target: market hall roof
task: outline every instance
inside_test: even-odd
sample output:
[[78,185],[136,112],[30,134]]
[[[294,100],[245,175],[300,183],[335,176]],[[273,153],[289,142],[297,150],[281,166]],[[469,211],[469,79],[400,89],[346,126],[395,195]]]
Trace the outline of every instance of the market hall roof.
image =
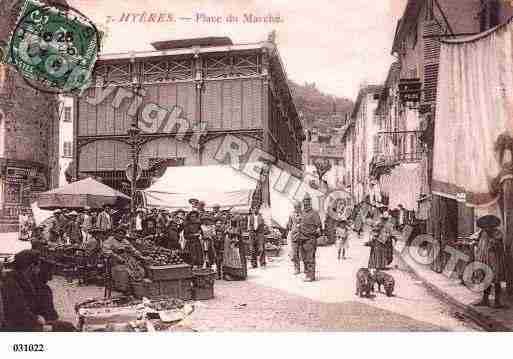
[[[298,118],[297,124],[297,129],[303,131],[303,127],[301,123],[297,109],[288,80],[285,67],[275,43],[271,41],[264,41],[252,43],[244,43],[228,45],[219,45],[215,40],[216,46],[199,46],[183,47],[187,42],[191,43],[197,41],[208,43],[209,41],[200,39],[215,39],[213,38],[199,38],[199,39],[185,39],[184,42],[177,42],[183,40],[177,40],[165,41],[161,43],[157,42],[153,43],[154,47],[158,47],[162,48],[166,47],[166,44],[174,48],[163,50],[137,51],[133,51],[118,53],[100,53],[97,62],[96,67],[102,63],[131,61],[149,59],[147,60],[171,56],[209,54],[236,51],[267,50],[273,62],[277,64],[277,75],[285,85],[288,100],[292,105],[292,110],[294,117]],[[223,39],[231,41],[229,38],[215,38],[216,39]],[[175,47],[177,43],[181,47]]]
[[182,39],[161,41],[150,43],[157,50],[165,50],[185,48],[196,47],[194,46],[201,47],[224,46],[230,46],[234,44],[231,39],[227,37],[204,37],[200,38]]
[[242,44],[224,45],[208,46],[196,47],[192,46],[187,48],[173,48],[165,50],[136,51],[117,53],[99,53],[98,61],[119,60],[135,59],[159,57],[194,54],[223,52],[234,51],[255,50],[267,48],[269,50],[275,50],[275,46],[266,41],[264,42],[248,43]]

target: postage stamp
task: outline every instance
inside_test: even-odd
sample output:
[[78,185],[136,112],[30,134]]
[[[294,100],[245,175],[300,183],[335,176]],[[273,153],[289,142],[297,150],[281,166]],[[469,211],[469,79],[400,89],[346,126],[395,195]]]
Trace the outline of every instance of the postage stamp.
[[47,92],[56,93],[79,91],[87,88],[90,82],[90,75],[96,61],[101,39],[100,33],[92,22],[78,11],[72,8],[58,4],[45,5],[35,0],[26,0],[19,15],[18,20],[9,40],[7,48],[9,53],[6,57],[6,62],[15,66],[24,79],[39,90]]

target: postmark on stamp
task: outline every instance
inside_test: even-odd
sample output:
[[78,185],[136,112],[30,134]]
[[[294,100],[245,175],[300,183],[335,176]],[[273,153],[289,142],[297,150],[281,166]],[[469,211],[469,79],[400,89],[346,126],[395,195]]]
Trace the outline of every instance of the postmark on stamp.
[[30,85],[43,92],[58,93],[81,91],[88,87],[90,83],[91,73],[97,58],[100,47],[101,34],[90,20],[77,10],[63,5],[51,3],[47,5],[35,0],[25,0],[14,29],[11,34],[7,47],[8,51],[6,62],[14,66]]

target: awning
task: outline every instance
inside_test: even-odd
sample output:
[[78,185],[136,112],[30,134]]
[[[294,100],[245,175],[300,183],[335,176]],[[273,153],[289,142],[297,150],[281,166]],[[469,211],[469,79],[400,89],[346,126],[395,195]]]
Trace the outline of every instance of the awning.
[[418,163],[406,163],[395,167],[391,172],[389,176],[384,176],[384,190],[388,193],[389,199],[388,207],[392,209],[397,208],[400,203],[408,210],[417,210],[418,205],[417,202],[421,193],[422,173],[422,166]]
[[100,208],[104,205],[114,205],[120,202],[126,203],[131,199],[122,193],[110,187],[91,178],[87,178],[80,181],[70,183],[58,188],[39,194],[38,199],[39,208],[47,209],[66,208],[83,208],[87,206],[94,208]]
[[205,202],[207,208],[217,204],[224,208],[244,209],[248,210],[250,205],[252,193],[256,189],[257,181],[251,177],[227,165],[211,165],[207,166],[188,166],[168,167],[164,174],[152,185],[142,192],[145,205],[149,207],[158,207],[172,209],[186,209],[190,207],[189,199],[196,198]]
[[[165,208],[172,210],[177,209],[190,209],[189,199],[194,198],[204,201],[207,208],[215,204],[220,205],[222,209],[230,208],[235,211],[249,211],[252,195],[257,187],[257,180],[250,176],[227,165],[210,165],[206,166],[192,166],[168,167],[163,176],[147,189],[141,192],[145,206]],[[293,209],[292,201],[287,195],[275,190],[271,184],[270,192],[271,209],[262,208],[263,214],[281,227],[285,227],[289,216]],[[271,183],[275,183],[277,173],[271,171],[270,179]]]
[[488,206],[496,202],[498,193],[497,183],[503,166],[508,159],[507,146],[513,144],[513,25],[511,21],[506,24],[486,33],[472,38],[442,41],[441,49],[436,111],[432,193],[451,198],[464,198],[468,206]]

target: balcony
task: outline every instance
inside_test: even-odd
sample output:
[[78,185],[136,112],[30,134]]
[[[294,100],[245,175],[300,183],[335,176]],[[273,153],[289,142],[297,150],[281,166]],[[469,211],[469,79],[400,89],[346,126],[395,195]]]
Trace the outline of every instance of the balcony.
[[378,133],[375,151],[375,154],[370,164],[370,172],[372,176],[378,176],[387,173],[394,167],[402,163],[416,163],[422,160],[424,152],[424,148],[420,139],[422,135],[422,131],[398,131],[396,132],[382,132]]

